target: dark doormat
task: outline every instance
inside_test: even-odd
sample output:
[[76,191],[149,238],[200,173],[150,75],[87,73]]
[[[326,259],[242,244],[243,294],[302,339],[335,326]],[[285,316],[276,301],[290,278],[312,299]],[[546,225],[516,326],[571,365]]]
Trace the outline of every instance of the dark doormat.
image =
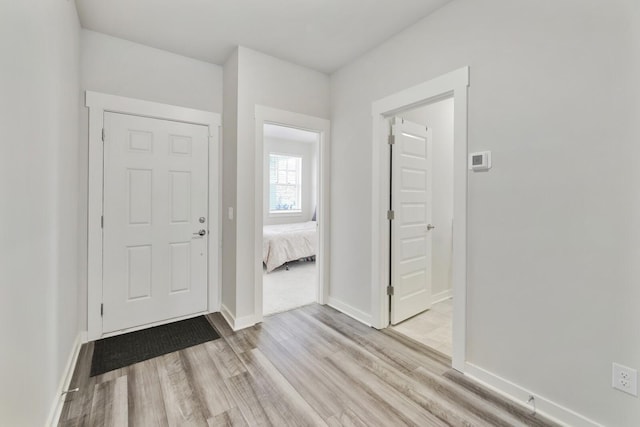
[[194,318],[102,339],[95,341],[90,376],[100,375],[106,372],[124,367],[149,359],[220,338],[218,334],[204,316]]

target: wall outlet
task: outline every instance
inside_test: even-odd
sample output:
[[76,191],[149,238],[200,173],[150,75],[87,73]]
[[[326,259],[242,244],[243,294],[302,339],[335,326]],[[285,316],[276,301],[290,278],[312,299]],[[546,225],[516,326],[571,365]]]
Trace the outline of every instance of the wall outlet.
[[612,376],[612,384],[613,388],[614,388],[637,397],[638,396],[637,383],[637,370],[615,363],[613,363]]

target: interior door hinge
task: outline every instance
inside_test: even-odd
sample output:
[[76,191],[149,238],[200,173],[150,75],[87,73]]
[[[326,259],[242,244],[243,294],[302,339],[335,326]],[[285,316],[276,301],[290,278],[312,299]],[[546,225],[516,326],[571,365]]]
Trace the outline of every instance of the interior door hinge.
[[104,308],[102,303],[101,302],[100,313],[101,317],[103,317],[104,312]]
[[393,210],[389,210],[387,213],[387,219],[390,220],[394,220],[395,218],[395,212]]
[[395,135],[391,134],[388,137],[388,144],[391,145],[395,144]]
[[102,137],[102,142],[105,142],[105,130],[106,129],[102,128],[101,139]]
[[101,228],[104,228],[104,216],[101,216]]
[[392,296],[394,295],[394,287],[390,285],[390,286],[387,287],[387,295]]

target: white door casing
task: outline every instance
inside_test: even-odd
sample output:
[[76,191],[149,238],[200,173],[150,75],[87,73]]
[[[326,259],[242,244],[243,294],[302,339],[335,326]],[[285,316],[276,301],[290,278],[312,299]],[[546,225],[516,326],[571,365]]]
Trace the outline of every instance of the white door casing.
[[[87,332],[86,336],[89,341],[126,332],[194,316],[193,314],[112,332],[103,331],[103,256],[103,231],[102,224],[104,189],[104,165],[103,132],[106,113],[116,113],[157,119],[185,124],[200,125],[205,128],[208,151],[204,156],[207,167],[207,203],[208,217],[206,223],[208,246],[206,262],[208,266],[207,289],[204,299],[205,311],[215,312],[220,310],[221,289],[219,285],[221,276],[220,263],[221,246],[220,211],[221,188],[220,183],[220,161],[222,148],[220,143],[221,123],[221,115],[212,112],[96,92],[86,91],[86,104],[89,110],[89,136],[88,140],[89,160],[88,178],[87,275]],[[109,310],[108,304],[104,311],[108,316]],[[104,224],[109,224],[107,217]],[[108,133],[105,138],[109,140]]]
[[263,160],[264,124],[268,123],[310,131],[318,133],[318,177],[317,192],[318,244],[316,262],[318,277],[318,303],[332,305],[333,301],[329,295],[329,283],[330,271],[329,258],[330,236],[330,137],[331,129],[329,120],[321,118],[274,108],[260,105],[255,105],[255,144],[256,149],[255,166],[256,170],[255,183],[256,188],[254,214],[255,221],[254,266],[254,314],[251,318],[251,324],[236,321],[235,330],[263,321],[263,267],[262,258],[263,236],[263,208],[264,204],[262,188],[263,182]]
[[392,132],[395,141],[392,147],[392,195],[391,200],[394,217],[391,223],[391,284],[394,290],[391,300],[391,323],[396,324],[431,307],[432,297],[432,234],[431,230],[432,208],[432,145],[429,131],[423,126],[396,117],[393,119]]
[[466,343],[467,317],[466,313],[467,279],[467,223],[468,121],[468,93],[470,81],[470,68],[465,66],[372,102],[372,177],[371,278],[371,325],[379,329],[386,328],[389,324],[389,298],[387,294],[390,272],[390,229],[386,215],[389,208],[390,187],[389,183],[390,171],[390,151],[387,143],[388,131],[388,119],[401,111],[436,102],[451,96],[454,100],[453,211],[452,285],[453,289],[453,341],[452,368],[465,373],[466,361]]
[[200,235],[199,230],[208,230],[207,160],[208,156],[208,129],[204,126],[116,113],[105,113],[104,173],[103,286],[103,332],[107,333],[207,311],[207,234]]

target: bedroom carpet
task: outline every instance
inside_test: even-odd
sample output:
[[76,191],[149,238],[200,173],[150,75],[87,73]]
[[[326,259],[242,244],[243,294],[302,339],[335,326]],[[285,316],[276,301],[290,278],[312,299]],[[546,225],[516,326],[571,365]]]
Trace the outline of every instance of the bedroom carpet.
[[289,264],[289,271],[282,267],[269,273],[263,273],[263,314],[267,315],[286,311],[313,303],[317,298],[317,285],[316,262],[294,262]]
[[98,340],[95,343],[91,366],[90,377],[98,375],[143,361],[219,338],[219,335],[203,315],[193,318]]

